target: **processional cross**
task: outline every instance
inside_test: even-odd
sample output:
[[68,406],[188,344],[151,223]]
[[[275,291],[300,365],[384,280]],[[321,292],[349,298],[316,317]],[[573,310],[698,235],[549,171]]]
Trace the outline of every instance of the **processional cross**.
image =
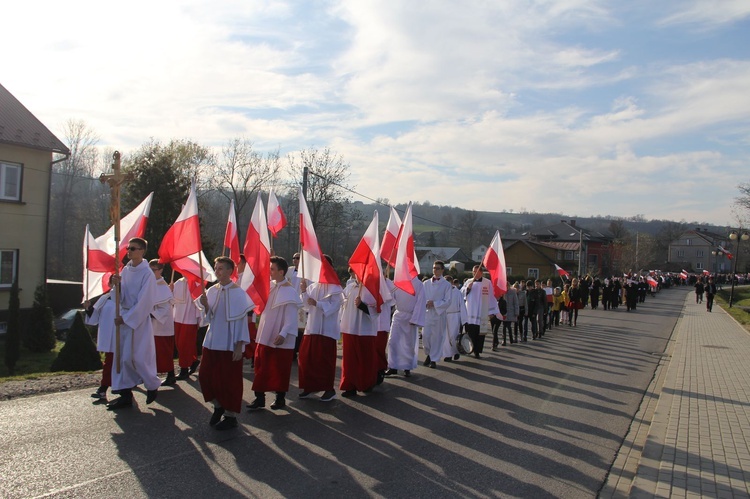
[[[121,260],[119,255],[120,253],[120,186],[125,182],[133,179],[133,174],[123,174],[120,168],[121,164],[119,151],[115,151],[113,155],[112,174],[106,174],[102,173],[99,178],[101,183],[107,183],[110,187],[111,194],[110,215],[114,229],[115,246],[114,265],[114,275],[119,277],[120,266]],[[121,371],[120,325],[116,321],[115,325],[116,331],[116,339],[115,362],[118,375]],[[120,283],[118,278],[115,285],[115,318],[120,319],[120,310],[121,288]]]

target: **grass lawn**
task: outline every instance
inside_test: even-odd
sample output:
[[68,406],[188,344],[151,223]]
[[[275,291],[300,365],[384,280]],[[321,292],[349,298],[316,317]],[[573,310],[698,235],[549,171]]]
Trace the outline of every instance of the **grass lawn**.
[[30,351],[22,346],[19,359],[16,364],[15,369],[15,376],[10,377],[5,361],[5,342],[3,339],[0,343],[0,383],[11,380],[31,379],[46,376],[53,376],[62,373],[56,372],[57,373],[50,372],[50,368],[54,360],[65,343],[58,340],[55,349],[49,352],[43,353],[34,353]]
[[718,292],[716,302],[750,332],[750,286],[735,286],[733,304],[732,309],[728,307],[729,298],[730,296],[731,286],[724,285],[722,290]]

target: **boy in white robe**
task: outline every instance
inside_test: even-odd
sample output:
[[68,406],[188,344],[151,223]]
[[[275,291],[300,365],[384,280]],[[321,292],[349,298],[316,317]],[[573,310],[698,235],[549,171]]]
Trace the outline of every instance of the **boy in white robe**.
[[418,341],[418,328],[424,325],[426,305],[426,300],[422,284],[418,277],[414,277],[411,282],[415,292],[414,296],[396,286],[393,295],[395,306],[395,311],[392,318],[391,328],[387,346],[388,364],[389,368],[385,375],[395,375],[399,370],[403,370],[406,377],[410,376],[411,371],[417,367]]
[[448,332],[447,339],[448,344],[443,347],[446,354],[445,361],[457,360],[461,357],[458,351],[458,338],[464,325],[468,319],[465,302],[460,290],[460,281],[456,278],[451,286],[450,295],[450,302],[446,312],[446,319]]
[[446,342],[448,332],[445,312],[450,304],[450,293],[452,285],[443,278],[444,262],[437,260],[433,263],[433,277],[426,280],[422,283],[425,291],[426,307],[425,320],[422,338],[423,347],[426,357],[423,365],[436,369],[437,361],[448,355],[448,351],[443,352],[443,347]]
[[120,337],[112,370],[112,386],[113,392],[119,393],[119,397],[108,404],[108,411],[132,406],[132,388],[143,382],[147,390],[147,405],[155,400],[161,381],[156,374],[156,361],[151,316],[155,300],[156,284],[153,274],[144,258],[148,243],[143,238],[131,238],[126,252],[130,260],[119,276],[113,276],[112,280],[115,285],[121,282],[120,316],[113,319],[120,330]]
[[190,291],[190,282],[183,277],[172,283],[173,299],[173,309],[175,342],[178,353],[178,359],[180,370],[177,380],[185,380],[196,371],[200,363],[197,356],[197,336],[200,313],[194,301]]
[[158,259],[149,260],[149,265],[157,282],[154,308],[151,314],[156,354],[156,367],[157,373],[167,373],[166,379],[161,383],[165,386],[175,385],[176,381],[173,358],[175,346],[175,332],[173,314],[173,295],[171,289],[162,276],[164,264],[159,263]]
[[241,411],[244,380],[242,371],[245,345],[250,342],[247,320],[247,314],[255,306],[245,291],[231,279],[235,264],[229,257],[217,257],[215,261],[215,271],[218,281],[196,300],[202,314],[202,324],[208,326],[203,345],[202,361],[198,375],[202,393],[206,402],[213,402],[214,410],[208,424],[218,430],[227,430],[238,426],[236,415]]
[[[106,391],[112,385],[112,367],[114,358],[115,344],[115,330],[114,319],[115,315],[114,288],[110,291],[100,296],[98,300],[91,307],[89,301],[84,303],[84,307],[87,311],[85,318],[85,323],[89,325],[97,325],[97,351],[101,352],[105,354],[105,359],[102,371],[102,377],[99,388],[91,396],[94,400],[94,404],[107,403]],[[110,279],[110,286],[113,284]]]
[[480,354],[483,352],[484,338],[484,334],[481,334],[482,330],[482,326],[488,323],[490,316],[495,316],[502,321],[497,301],[494,297],[494,293],[492,285],[489,279],[483,277],[482,267],[478,265],[473,268],[473,278],[466,281],[461,291],[465,299],[468,317],[466,331],[471,339],[473,344],[473,353],[476,358],[480,358]]

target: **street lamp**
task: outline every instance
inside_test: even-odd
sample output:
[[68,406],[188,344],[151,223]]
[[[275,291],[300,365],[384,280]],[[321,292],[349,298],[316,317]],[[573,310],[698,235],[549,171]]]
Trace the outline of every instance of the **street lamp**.
[[[734,256],[734,264],[732,274],[731,276],[732,282],[729,303],[729,308],[731,308],[733,304],[735,281],[736,272],[737,268],[737,264],[739,257],[739,250],[741,241],[745,241],[749,239],[750,235],[746,232],[742,232],[742,228],[740,227],[739,231],[732,231],[728,237],[732,240],[737,240],[736,252]],[[742,233],[740,236],[740,231]]]
[[[578,229],[579,241],[579,245],[578,268],[578,277],[580,280],[582,273],[582,269],[581,260],[583,248],[583,235],[582,230]],[[576,235],[575,231],[574,233],[569,234],[572,236]]]
[[[716,275],[718,274],[718,261],[719,257],[725,254],[723,251],[719,250],[713,250],[712,249],[711,254],[715,256],[714,263],[713,273]],[[709,260],[709,275],[710,275],[712,268],[710,264],[710,258]]]

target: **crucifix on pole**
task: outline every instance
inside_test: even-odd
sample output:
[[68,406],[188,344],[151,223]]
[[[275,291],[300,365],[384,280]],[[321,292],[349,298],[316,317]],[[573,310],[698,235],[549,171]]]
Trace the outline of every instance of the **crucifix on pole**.
[[[120,265],[120,186],[125,182],[133,178],[132,174],[123,174],[120,169],[120,155],[119,151],[115,151],[113,155],[112,174],[106,174],[102,173],[99,178],[100,182],[108,184],[111,192],[110,215],[114,229],[115,246],[114,265],[114,276],[119,277]],[[117,373],[121,372],[120,326],[117,320],[115,324],[116,334],[116,341],[115,360]],[[115,319],[120,319],[120,302],[121,286],[118,278],[115,285]]]

